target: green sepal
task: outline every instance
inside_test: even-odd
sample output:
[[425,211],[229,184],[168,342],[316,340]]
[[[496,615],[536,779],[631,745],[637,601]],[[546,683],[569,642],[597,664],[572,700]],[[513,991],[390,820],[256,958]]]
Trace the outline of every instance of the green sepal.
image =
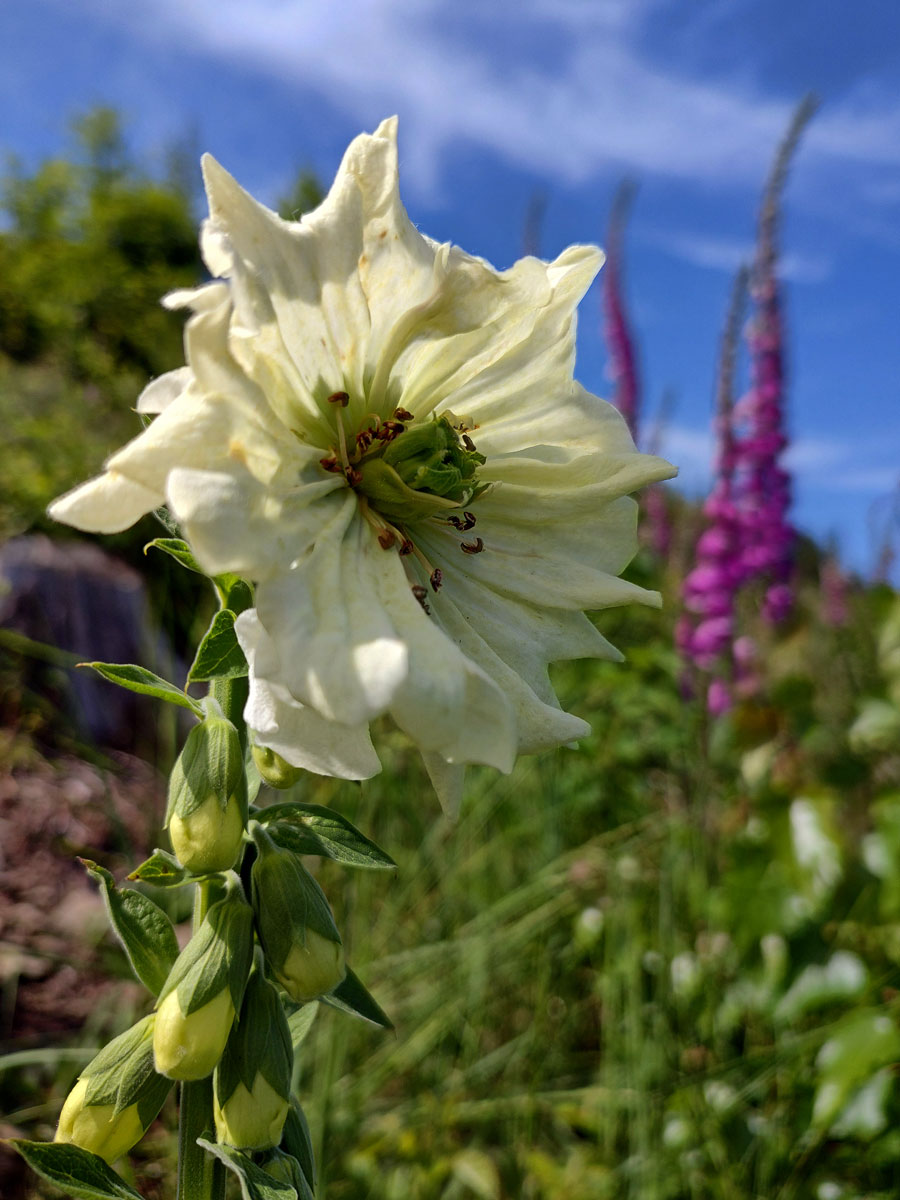
[[100,885],[111,925],[122,944],[131,967],[138,979],[155,995],[159,994],[178,956],[178,944],[173,926],[165,912],[148,897],[133,889],[118,889],[110,871],[89,860],[80,859],[90,875]]
[[151,856],[141,864],[128,876],[128,880],[137,880],[153,886],[162,888],[183,886],[196,881],[196,877],[185,870],[174,855],[164,849],[156,848]]
[[279,1149],[275,1149],[266,1153],[265,1157],[261,1159],[259,1165],[271,1176],[281,1181],[289,1183],[294,1189],[299,1200],[315,1200],[314,1191],[300,1161],[294,1156]]
[[389,1030],[394,1030],[393,1024],[353,971],[347,966],[345,977],[341,983],[329,993],[322,996],[322,1001],[351,1015],[357,1016],[373,1024]]
[[306,1117],[298,1101],[294,1098],[291,1103],[282,1134],[281,1148],[298,1162],[307,1180],[314,1187],[318,1181],[311,1135]]
[[287,1000],[285,1006],[293,1053],[296,1054],[310,1031],[318,1010],[317,1001],[312,1001],[301,1004]]
[[114,1104],[114,1117],[135,1104],[142,1126],[146,1129],[158,1114],[172,1086],[172,1080],[158,1074],[154,1068],[153,1045],[153,1029],[155,1014],[151,1014],[108,1043],[82,1071],[79,1077],[86,1079],[85,1104],[92,1106]]
[[265,807],[254,814],[256,819],[267,826],[267,830],[274,841],[294,853],[320,855],[349,866],[373,869],[396,869],[396,862],[356,828],[343,816],[324,806],[294,802],[285,802]]
[[[224,573],[211,577],[224,606],[237,613],[252,605],[252,593],[247,583],[234,573]],[[187,569],[210,578],[195,558],[187,542],[180,538],[155,538],[144,546],[144,553],[153,548],[159,549],[173,558]]]
[[186,1017],[216,997],[225,987],[229,988],[235,1012],[239,1012],[244,991],[252,962],[253,944],[253,922],[252,911],[235,888],[210,907],[200,927],[179,955],[159,995],[158,1004],[177,988],[179,1008]]
[[151,548],[158,549],[173,558],[190,571],[206,576],[207,574],[197,562],[187,542],[179,538],[156,538],[147,543],[142,550],[145,556]]
[[220,678],[236,678],[246,676],[249,672],[248,664],[234,631],[235,613],[226,607],[216,613],[198,648],[194,661],[188,673],[188,682],[202,682]]
[[233,1026],[223,1054],[216,1068],[215,1086],[218,1103],[223,1108],[240,1082],[251,1092],[257,1074],[261,1074],[276,1093],[285,1099],[289,1099],[293,1061],[293,1051],[287,1018],[277,990],[259,972],[255,970],[248,981],[239,1017]]
[[197,1138],[197,1144],[222,1162],[226,1168],[236,1175],[240,1183],[242,1200],[299,1200],[297,1190],[290,1184],[276,1179],[255,1163],[249,1155],[226,1145],[220,1145],[203,1138]]
[[170,773],[165,823],[167,827],[174,813],[184,820],[215,795],[224,811],[231,796],[237,793],[239,802],[243,802],[243,817],[246,822],[247,811],[242,782],[244,771],[244,757],[237,728],[225,718],[215,700],[204,698],[206,717],[190,730],[184,746]]
[[133,664],[120,664],[97,662],[86,662],[78,665],[90,667],[108,680],[136,693],[152,696],[190,710],[200,717],[203,711],[199,703],[172,684],[144,668]]
[[7,1139],[6,1143],[14,1148],[34,1171],[45,1180],[77,1200],[142,1200],[140,1194],[132,1188],[100,1157],[71,1143],[36,1142],[19,1139]]
[[297,856],[278,847],[260,824],[251,821],[250,830],[258,851],[251,873],[252,898],[259,932],[266,956],[276,971],[282,967],[295,943],[305,945],[307,928],[340,945],[341,941],[329,904],[320,886],[304,867]]

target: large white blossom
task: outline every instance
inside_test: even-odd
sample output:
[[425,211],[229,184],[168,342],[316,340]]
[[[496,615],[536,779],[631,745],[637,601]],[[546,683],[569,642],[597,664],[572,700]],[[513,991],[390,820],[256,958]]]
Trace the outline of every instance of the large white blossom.
[[573,381],[575,308],[603,261],[597,247],[573,246],[549,264],[528,256],[503,273],[451,245],[439,245],[417,231],[399,200],[395,119],[351,142],[326,200],[300,222],[287,222],[254,200],[208,155],[203,164],[210,209],[200,244],[214,282],[165,298],[171,308],[187,308],[186,366],[154,380],[139,397],[139,411],[156,415],[146,430],[110,458],[102,475],[54,502],[52,516],[84,530],[123,530],[149,511],[167,503],[206,571],[239,573],[255,585],[255,607],[239,616],[235,627],[250,665],[250,693],[245,715],[255,741],[310,771],[358,780],[379,771],[368,723],[386,712],[415,741],[443,801],[454,804],[468,762],[510,770],[516,755],[568,743],[589,731],[585,721],[561,710],[546,673],[551,661],[617,655],[583,610],[659,598],[617,577],[636,549],[636,507],[628,492],[674,473],[665,461],[638,453],[618,412]]

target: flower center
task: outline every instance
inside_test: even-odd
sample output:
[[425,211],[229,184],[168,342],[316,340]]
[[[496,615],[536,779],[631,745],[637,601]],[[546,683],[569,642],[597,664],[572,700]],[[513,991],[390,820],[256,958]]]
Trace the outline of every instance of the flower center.
[[[422,561],[434,592],[440,588],[442,573],[427,563],[409,535],[409,527],[429,518],[443,519],[460,533],[472,529],[477,518],[465,508],[490,486],[478,483],[477,470],[486,460],[477,450],[463,422],[453,424],[446,414],[423,421],[410,428],[414,415],[399,407],[388,421],[373,415],[369,423],[349,439],[343,423],[343,410],[350,400],[346,392],[338,392],[327,398],[336,408],[338,447],[319,462],[326,471],[344,475],[350,487],[360,496],[367,518],[378,530],[378,541],[385,550],[397,545],[401,556],[414,554]],[[459,545],[466,554],[480,553],[484,549],[481,537]],[[422,586],[415,585],[412,591],[428,613]]]

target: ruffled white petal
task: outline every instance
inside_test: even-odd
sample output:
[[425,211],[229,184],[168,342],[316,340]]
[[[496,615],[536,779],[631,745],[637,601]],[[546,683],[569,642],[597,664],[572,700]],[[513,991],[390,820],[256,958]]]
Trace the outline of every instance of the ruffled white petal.
[[293,765],[320,774],[355,780],[368,778],[380,771],[381,766],[372,746],[367,724],[344,725],[323,717],[313,709],[302,705],[281,685],[269,681],[259,671],[260,656],[270,660],[277,652],[254,612],[250,610],[239,615],[235,622],[235,630],[250,667],[250,692],[243,716],[258,743],[275,751]]
[[142,485],[115,470],[110,471],[72,490],[50,504],[48,512],[53,519],[82,530],[101,533],[115,533],[127,529],[147,513],[161,506],[165,497],[160,492]]
[[181,367],[156,378],[145,387],[138,399],[136,408],[139,413],[155,414],[163,411],[184,392],[193,377],[189,367]]

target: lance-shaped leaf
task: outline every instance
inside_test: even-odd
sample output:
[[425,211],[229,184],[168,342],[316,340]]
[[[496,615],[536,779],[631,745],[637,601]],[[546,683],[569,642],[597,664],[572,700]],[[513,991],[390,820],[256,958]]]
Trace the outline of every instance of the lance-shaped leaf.
[[174,855],[157,847],[151,856],[141,864],[129,875],[128,879],[144,882],[155,887],[177,887],[196,882],[196,877],[187,872]]
[[240,1181],[242,1200],[305,1200],[305,1197],[299,1197],[296,1189],[290,1184],[274,1177],[253,1162],[249,1155],[226,1145],[218,1145],[200,1137],[197,1144],[220,1160]]
[[349,866],[380,869],[394,869],[397,865],[388,855],[350,823],[345,817],[326,807],[317,805],[286,802],[264,808],[253,814],[265,826],[275,842],[297,853],[323,855]]
[[188,673],[188,680],[194,683],[213,679],[246,677],[249,670],[246,659],[234,632],[235,613],[226,607],[216,613],[208,630],[201,642],[194,661]]
[[100,1157],[72,1144],[35,1142],[19,1139],[10,1139],[7,1144],[11,1145],[38,1175],[64,1192],[67,1197],[73,1197],[77,1200],[142,1200],[140,1194],[132,1188]]
[[344,980],[329,993],[320,997],[323,1002],[349,1014],[357,1016],[383,1028],[393,1030],[393,1024],[353,971],[348,966]]
[[90,667],[108,680],[136,693],[147,695],[181,706],[201,717],[203,710],[199,703],[172,684],[145,668],[132,664],[120,664],[97,662],[87,662],[78,665]]
[[135,975],[154,995],[158,995],[178,955],[178,945],[173,926],[165,912],[145,895],[133,889],[118,889],[110,871],[89,860],[80,859],[92,878],[100,885],[111,924],[122,944]]

